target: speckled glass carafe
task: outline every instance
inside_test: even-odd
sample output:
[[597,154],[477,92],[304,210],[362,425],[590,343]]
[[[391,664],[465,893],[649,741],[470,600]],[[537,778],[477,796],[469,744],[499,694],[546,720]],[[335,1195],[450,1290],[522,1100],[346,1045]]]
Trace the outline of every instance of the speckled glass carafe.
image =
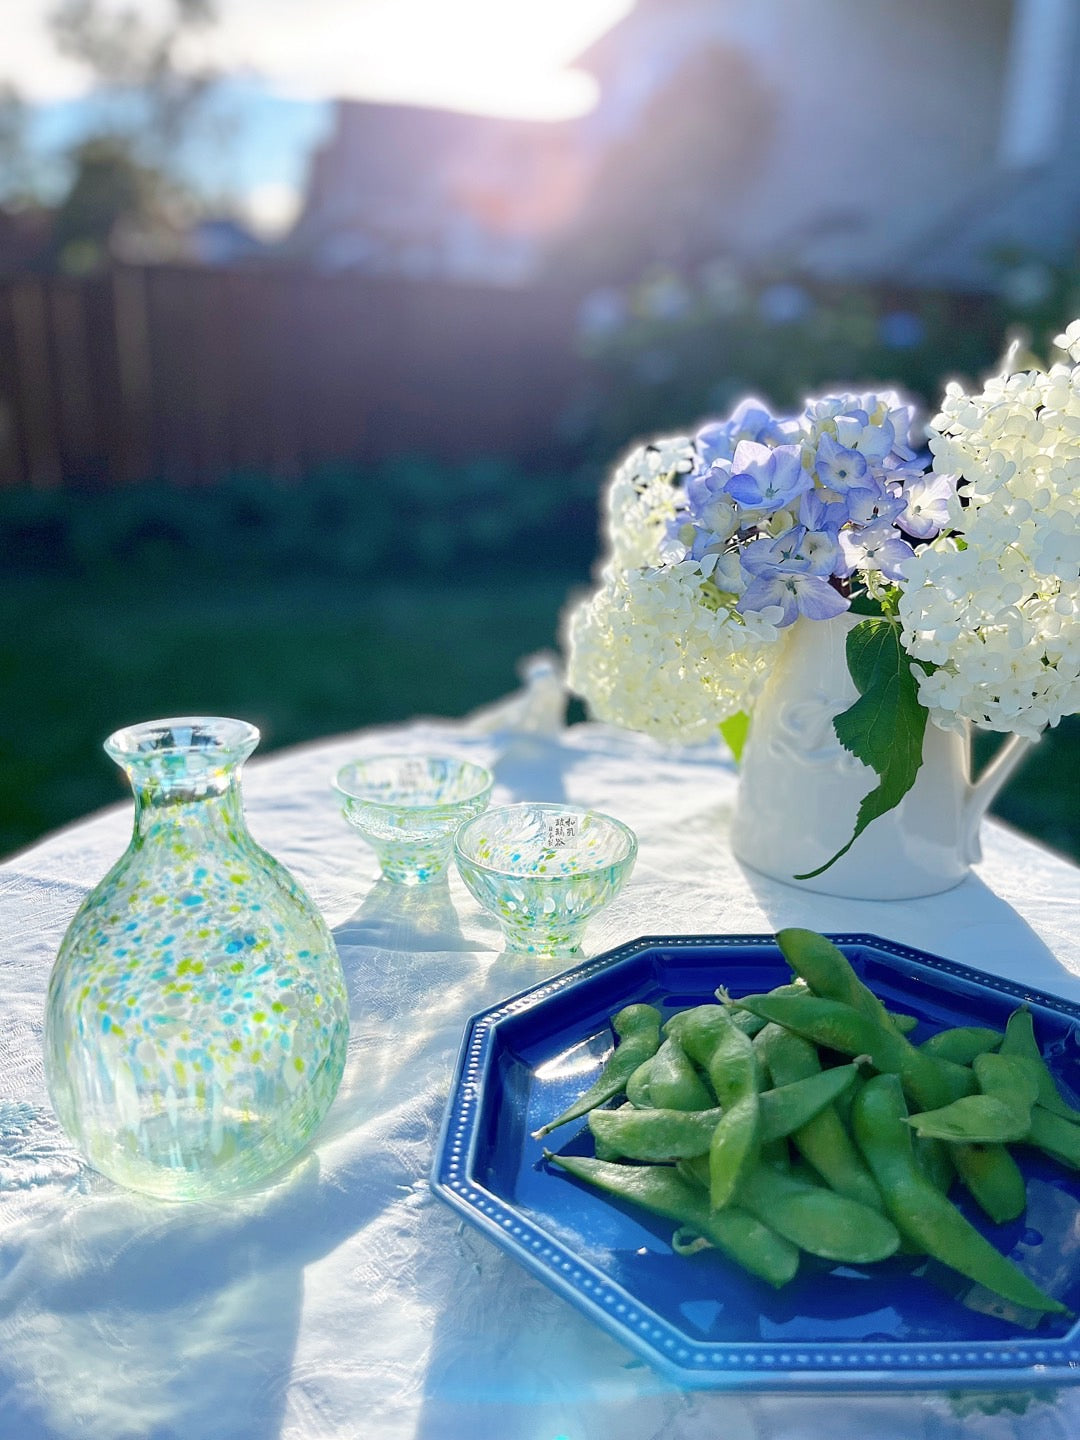
[[243,817],[239,770],[259,741],[258,730],[242,721],[218,718],[186,718],[151,722],[115,732],[104,748],[127,772],[135,793],[135,830],[127,852],[85,899],[63,941],[49,984],[45,1031],[45,1068],[52,1101],[63,1127],[97,1169],[127,1187],[171,1199],[208,1199],[252,1186],[280,1169],[300,1151],[323,1118],[339,1086],[348,1044],[348,1006],[342,970],[332,937],[313,903],[287,871],[251,839]]

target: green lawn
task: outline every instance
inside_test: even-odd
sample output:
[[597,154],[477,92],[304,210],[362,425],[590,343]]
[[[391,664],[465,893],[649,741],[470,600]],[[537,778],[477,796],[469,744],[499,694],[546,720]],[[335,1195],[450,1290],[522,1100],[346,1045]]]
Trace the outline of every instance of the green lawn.
[[[126,793],[125,783],[101,750],[102,738],[122,724],[172,713],[234,714],[254,721],[263,732],[262,752],[325,735],[424,715],[458,716],[517,687],[517,660],[556,642],[558,615],[569,591],[588,577],[565,572],[540,575],[533,568],[520,578],[504,569],[464,568],[461,578],[367,582],[322,577],[248,580],[176,575],[149,581],[143,569],[97,581],[10,575],[5,579],[0,608],[0,855],[19,849],[48,831]],[[1061,851],[1080,859],[1077,776],[1080,771],[1080,723],[1074,718],[1046,737],[995,807],[1000,815]]]
[[0,855],[22,847],[41,834],[127,793],[124,781],[100,747],[105,735],[125,723],[172,714],[230,714],[253,720],[263,733],[260,753],[324,735],[426,715],[458,716],[517,687],[516,661],[530,652],[555,646],[558,613],[574,577],[518,580],[507,574],[460,585],[450,581],[369,585],[324,579],[253,583],[171,579],[159,585],[114,579],[108,584],[9,577],[0,604],[0,680],[6,701],[0,714]]

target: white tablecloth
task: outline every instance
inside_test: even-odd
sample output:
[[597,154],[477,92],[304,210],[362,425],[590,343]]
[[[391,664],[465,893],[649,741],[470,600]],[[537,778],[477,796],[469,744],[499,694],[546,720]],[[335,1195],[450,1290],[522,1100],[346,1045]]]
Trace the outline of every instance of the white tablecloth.
[[244,782],[251,831],[303,881],[333,926],[352,996],[352,1035],[344,1085],[311,1152],[276,1186],[228,1206],[172,1206],[125,1193],[84,1167],[52,1118],[41,1072],[42,1009],[48,972],[75,905],[128,842],[130,805],[88,820],[0,866],[0,1437],[4,1440],[452,1440],[867,1440],[1074,1439],[1080,1432],[1080,1388],[1005,1397],[927,1395],[776,1396],[677,1391],[433,1198],[426,1180],[464,1024],[470,1014],[552,972],[552,963],[509,955],[455,874],[446,888],[398,889],[378,880],[374,858],[343,824],[328,779],[345,758],[385,748],[454,750],[494,765],[497,802],[528,798],[589,802],[624,818],[640,835],[640,857],[630,886],[588,929],[586,955],[644,933],[769,932],[783,925],[878,933],[1053,992],[1080,997],[1080,870],[995,823],[984,826],[985,863],[955,891],[919,901],[860,903],[804,894],[743,871],[726,848],[735,776],[720,752],[670,753],[641,738],[595,725],[553,728],[553,707],[512,704],[461,723],[419,723],[391,732],[369,731],[251,763]]

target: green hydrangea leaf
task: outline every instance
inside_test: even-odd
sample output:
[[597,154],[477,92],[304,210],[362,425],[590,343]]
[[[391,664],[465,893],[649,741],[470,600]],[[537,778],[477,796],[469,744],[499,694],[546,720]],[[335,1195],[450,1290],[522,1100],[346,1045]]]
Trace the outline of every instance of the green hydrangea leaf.
[[739,764],[749,731],[750,717],[744,712],[739,712],[720,723],[719,728],[724,740],[731,751],[735,764]]
[[860,697],[833,721],[834,730],[843,747],[876,772],[880,783],[861,800],[853,835],[839,851],[818,868],[795,879],[815,878],[843,856],[872,820],[894,808],[913,785],[921,764],[927,710],[919,701],[912,663],[901,644],[901,627],[896,620],[886,617],[864,619],[849,631],[846,646],[848,668]]

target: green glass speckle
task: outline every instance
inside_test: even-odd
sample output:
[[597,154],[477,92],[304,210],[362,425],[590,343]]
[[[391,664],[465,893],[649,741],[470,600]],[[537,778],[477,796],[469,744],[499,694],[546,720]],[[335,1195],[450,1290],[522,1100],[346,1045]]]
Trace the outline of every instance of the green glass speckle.
[[65,937],[49,983],[44,1062],[54,1107],[64,1127],[98,1169],[130,1188],[174,1199],[210,1198],[254,1185],[282,1167],[304,1147],[334,1098],[344,1066],[348,1034],[347,996],[337,951],[321,916],[287,871],[253,841],[243,821],[239,769],[258,741],[254,727],[226,719],[156,721],[114,734],[105,748],[128,771],[136,796],[134,836],[127,852],[84,901]]

